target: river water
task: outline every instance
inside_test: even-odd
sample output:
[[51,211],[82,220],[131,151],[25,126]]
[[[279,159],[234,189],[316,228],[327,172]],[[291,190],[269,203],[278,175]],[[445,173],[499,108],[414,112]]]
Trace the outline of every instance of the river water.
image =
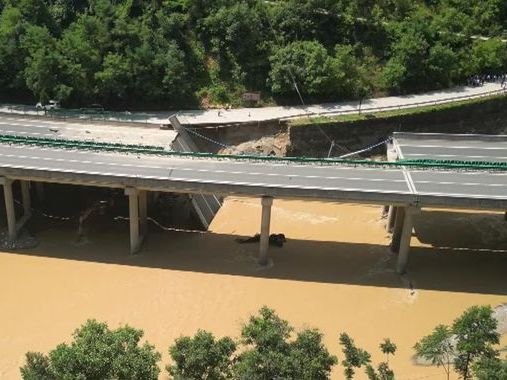
[[[389,337],[398,345],[398,351],[391,363],[399,379],[445,379],[441,368],[414,365],[412,346],[439,323],[450,323],[469,306],[480,304],[496,306],[507,303],[507,222],[503,222],[503,215],[478,212],[425,211],[418,217],[409,264],[409,275],[401,277],[393,272],[394,263],[387,247],[389,242],[379,206],[275,200],[273,207],[272,232],[285,234],[288,240],[284,247],[271,249],[272,266],[264,270],[256,265],[257,244],[237,244],[236,237],[254,235],[259,229],[260,203],[257,199],[229,198],[211,226],[209,233],[160,231],[153,225],[141,255],[133,257],[128,255],[128,227],[125,221],[99,221],[87,229],[87,238],[77,244],[74,226],[64,224],[41,230],[37,235],[41,243],[35,248],[18,253],[0,252],[0,379],[18,379],[25,352],[30,350],[46,352],[62,341],[68,341],[73,330],[89,318],[107,321],[112,328],[125,323],[144,329],[146,338],[163,353],[162,368],[168,363],[167,347],[181,334],[194,334],[198,328],[210,330],[216,335],[238,336],[242,323],[264,304],[273,308],[296,328],[317,327],[325,334],[325,345],[342,360],[338,339],[339,332],[348,332],[360,346],[372,352],[374,361],[382,360],[377,346],[384,337]],[[333,372],[333,379],[343,379],[342,368],[337,366]],[[164,370],[161,379],[168,378]]]

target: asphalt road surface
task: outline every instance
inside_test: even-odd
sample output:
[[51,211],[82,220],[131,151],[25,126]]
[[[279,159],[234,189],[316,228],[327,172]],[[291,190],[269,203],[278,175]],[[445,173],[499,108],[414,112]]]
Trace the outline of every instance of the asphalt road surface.
[[[307,117],[309,115],[328,115],[353,114],[371,112],[377,112],[382,109],[400,109],[421,107],[430,104],[439,104],[455,102],[465,98],[475,98],[498,92],[505,92],[500,83],[486,83],[481,87],[456,87],[445,90],[435,91],[427,93],[366,99],[361,102],[355,101],[308,105],[304,106],[286,106],[228,109],[168,111],[156,112],[134,112],[130,113],[133,122],[151,123],[156,124],[167,123],[169,116],[176,114],[182,124],[189,125],[214,124],[218,125],[251,122],[260,122],[270,120]],[[0,112],[36,115],[40,115],[33,106],[10,105],[0,104]],[[125,121],[125,113],[117,113],[117,117],[112,113],[107,116],[111,120]],[[82,118],[89,119],[91,115],[83,114]]]
[[113,153],[103,153],[0,144],[0,175],[16,178],[30,178],[40,181],[99,184],[116,187],[135,186],[140,188],[176,191],[252,195],[264,195],[372,203],[410,203],[422,206],[443,205],[451,207],[476,207],[503,210],[507,208],[507,173],[467,172],[455,172],[435,170],[410,171],[403,169],[371,168],[331,165],[294,164],[217,159],[201,159],[147,156]]
[[395,144],[400,158],[407,159],[429,159],[470,161],[495,162],[507,162],[507,136],[477,135],[456,135],[432,133],[423,134],[405,133],[394,133]]
[[127,126],[117,125],[112,123],[102,122],[87,123],[86,121],[80,122],[38,118],[32,118],[20,117],[16,115],[0,115],[0,134],[5,134],[41,138],[52,138],[101,142],[159,146],[167,148],[170,148],[177,134],[174,130],[161,130],[152,126],[145,128],[142,124]]

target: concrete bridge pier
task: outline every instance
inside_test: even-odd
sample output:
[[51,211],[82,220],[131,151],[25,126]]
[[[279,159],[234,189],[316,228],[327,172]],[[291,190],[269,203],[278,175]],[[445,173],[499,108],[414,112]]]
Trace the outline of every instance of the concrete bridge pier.
[[1,178],[0,181],[3,187],[6,212],[8,231],[8,238],[12,241],[16,239],[17,232],[16,227],[16,217],[15,213],[14,200],[12,186],[13,180],[8,178]]
[[397,207],[392,205],[390,205],[388,209],[386,224],[386,230],[388,233],[392,233],[393,231],[395,220],[397,209]]
[[405,211],[406,207],[404,206],[396,207],[395,213],[393,210],[394,217],[392,234],[391,247],[391,251],[394,253],[398,253],[400,248],[400,244],[403,227],[405,215]]
[[259,265],[264,266],[268,265],[268,257],[269,241],[270,229],[271,209],[273,201],[273,197],[263,196],[261,201],[262,203],[262,208],[261,225],[260,236],[259,257],[258,261]]
[[29,188],[29,181],[20,181],[22,201],[24,212],[22,217],[17,223],[16,216],[12,185],[14,181],[12,179],[3,177],[4,178],[0,178],[0,183],[3,187],[4,191],[4,198],[6,210],[8,233],[9,240],[14,241],[16,238],[18,233],[31,216],[32,215],[31,208],[31,202]]
[[125,189],[125,195],[128,195],[129,199],[129,214],[130,236],[130,253],[135,254],[139,251],[145,236],[147,228],[147,200],[146,191],[142,191],[135,188],[130,187]]
[[[401,224],[401,230],[402,231],[398,230],[397,236],[398,242],[397,241],[398,255],[396,267],[397,274],[402,274],[406,273],[407,266],[413,227],[414,223],[414,216],[420,212],[419,208],[413,206],[409,206],[404,208],[403,215],[400,219],[402,219],[398,225],[399,229]],[[394,233],[393,235],[393,241],[394,239]],[[395,229],[395,233],[397,232]]]

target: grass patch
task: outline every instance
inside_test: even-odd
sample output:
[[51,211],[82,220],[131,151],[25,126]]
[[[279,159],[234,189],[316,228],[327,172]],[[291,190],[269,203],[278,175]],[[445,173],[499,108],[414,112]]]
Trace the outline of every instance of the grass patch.
[[328,116],[323,115],[319,116],[311,116],[288,121],[290,126],[302,126],[343,123],[370,120],[385,119],[408,115],[416,115],[436,112],[477,104],[482,104],[490,101],[507,97],[507,94],[503,94],[499,95],[496,95],[441,104],[424,106],[397,110],[392,110],[373,112],[351,113],[342,115]]

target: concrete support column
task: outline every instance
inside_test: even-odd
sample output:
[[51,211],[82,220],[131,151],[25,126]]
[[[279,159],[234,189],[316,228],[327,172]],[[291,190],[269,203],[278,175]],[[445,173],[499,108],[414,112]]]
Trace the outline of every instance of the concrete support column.
[[386,224],[386,230],[388,233],[392,233],[394,226],[397,209],[397,207],[391,205],[388,210]]
[[261,226],[260,237],[259,258],[258,263],[263,266],[267,265],[268,261],[268,252],[269,244],[270,226],[271,212],[271,208],[273,201],[272,197],[263,196],[262,199],[262,207]]
[[3,178],[2,182],[4,193],[7,221],[8,229],[8,236],[10,240],[15,240],[17,235],[15,210],[12,186],[13,181],[8,178]]
[[139,194],[139,208],[140,228],[140,232],[141,236],[144,236],[147,232],[147,192],[143,190],[144,191],[139,191],[138,196]]
[[405,215],[405,207],[396,207],[396,213],[395,213],[392,239],[391,246],[391,250],[394,254],[399,252],[400,243],[402,232]]
[[30,192],[29,181],[20,181],[22,200],[24,211],[24,217],[28,217],[30,216],[32,211],[31,208],[31,199]]
[[405,214],[403,224],[401,237],[400,241],[398,258],[396,268],[397,274],[405,274],[407,266],[413,227],[414,215],[418,213],[419,209],[415,207],[406,207]]
[[138,190],[134,188],[125,188],[125,194],[129,196],[129,207],[130,241],[130,254],[136,254],[140,247],[140,245],[139,220],[139,197]]

